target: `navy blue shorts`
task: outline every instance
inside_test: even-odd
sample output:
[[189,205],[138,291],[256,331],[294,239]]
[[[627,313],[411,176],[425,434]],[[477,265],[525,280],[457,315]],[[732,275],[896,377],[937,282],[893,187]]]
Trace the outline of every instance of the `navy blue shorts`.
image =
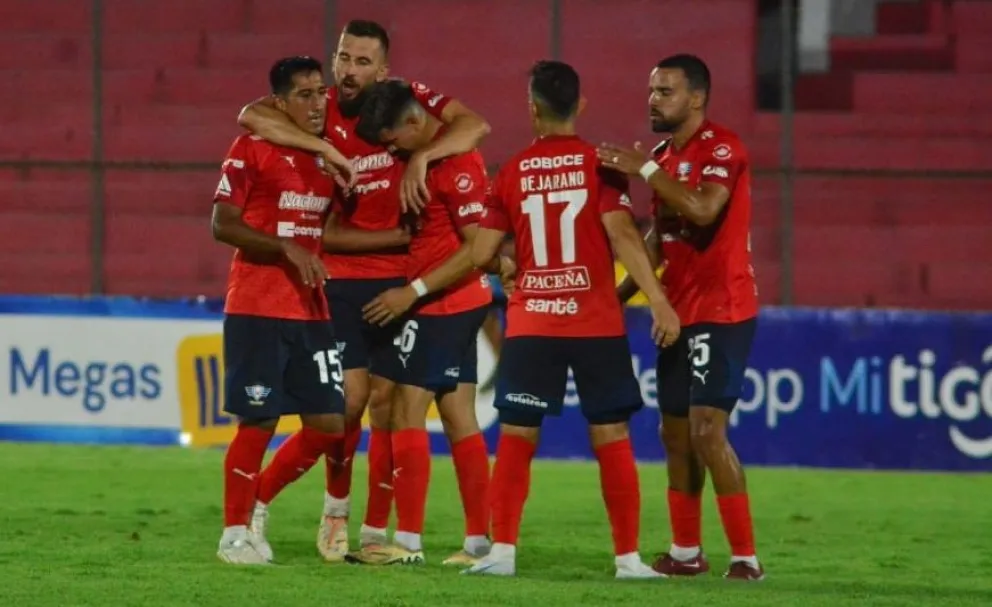
[[396,341],[394,355],[403,367],[403,373],[399,383],[416,386],[441,394],[452,391],[461,383],[476,384],[478,370],[477,337],[489,309],[488,305],[476,309],[449,315],[430,315],[416,314],[404,323]]
[[679,339],[672,346],[659,350],[657,361],[657,385],[659,408],[662,414],[678,417],[688,417],[690,406],[708,406],[732,412],[741,394],[746,367],[756,327],[756,318],[731,324],[701,323],[683,327]]
[[225,381],[225,412],[247,419],[271,419],[286,415],[340,414],[344,412],[343,374],[333,330],[329,322],[294,320],[242,315],[226,315],[223,326]]
[[381,293],[391,288],[404,286],[408,281],[404,278],[389,278],[385,279],[330,279],[325,284],[325,291],[331,311],[332,322],[340,351],[343,369],[368,369],[372,374],[396,381],[403,370],[396,357],[394,342],[402,322],[398,321],[383,327],[367,323],[363,317],[362,308]]
[[572,369],[582,412],[590,424],[608,424],[624,422],[643,407],[643,400],[633,367],[629,344],[626,337],[604,337],[592,338],[521,336],[506,339],[501,352],[496,384],[495,406],[499,411],[501,423],[532,427],[540,425],[545,415],[557,416],[561,414],[566,387],[568,368]]

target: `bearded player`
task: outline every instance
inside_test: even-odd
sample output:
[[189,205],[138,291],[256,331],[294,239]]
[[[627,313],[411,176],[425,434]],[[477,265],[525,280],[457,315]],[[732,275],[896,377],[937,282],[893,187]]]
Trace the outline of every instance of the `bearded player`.
[[[223,331],[225,371],[225,411],[238,417],[238,428],[224,459],[224,530],[217,550],[221,560],[242,564],[262,564],[273,560],[272,550],[263,535],[268,506],[284,487],[300,477],[340,440],[344,427],[344,404],[341,368],[323,287],[327,272],[319,257],[323,227],[334,185],[322,170],[323,161],[318,155],[243,135],[235,141],[223,165],[223,173],[214,197],[212,228],[215,239],[236,248],[228,282]],[[326,102],[321,63],[309,57],[292,57],[278,61],[270,71],[270,85],[279,111],[301,128],[322,131]],[[303,426],[280,446],[268,466],[260,472],[263,456],[282,415],[299,415]]]
[[[697,575],[710,569],[701,548],[701,495],[707,470],[711,476],[722,523],[733,554],[725,578],[760,581],[765,574],[757,559],[744,471],[727,437],[728,420],[740,395],[758,315],[757,290],[750,256],[751,176],[747,151],[735,133],[705,117],[710,90],[710,74],[705,62],[692,55],[675,55],[660,61],[650,75],[650,115],[653,132],[672,134],[648,155],[635,146],[634,150],[605,145],[598,150],[603,164],[643,178],[653,190],[657,225],[648,237],[650,250],[664,260],[663,284],[683,324],[682,336],[674,347],[659,351],[657,369],[659,406],[662,414],[661,437],[666,450],[669,480],[668,499],[673,536],[672,548],[653,565],[657,571],[670,575]],[[619,288],[624,301],[637,290],[629,280]]]
[[[411,87],[423,110],[449,126],[443,135],[401,162],[381,145],[365,142],[354,131],[370,86],[388,78],[390,41],[387,31],[376,22],[357,20],[346,24],[337,47],[334,65],[335,86],[328,91],[328,117],[322,138],[299,129],[271,107],[271,100],[261,100],[245,108],[238,123],[265,139],[285,145],[319,152],[331,145],[350,160],[358,179],[342,206],[333,211],[324,231],[325,261],[331,278],[325,286],[341,351],[347,406],[346,438],[339,452],[328,454],[325,501],[316,546],[327,561],[341,562],[349,551],[347,526],[353,457],[361,437],[361,417],[368,407],[370,419],[368,503],[361,531],[362,546],[384,544],[392,499],[393,472],[390,415],[395,380],[402,371],[392,346],[400,325],[396,323],[381,327],[363,321],[362,308],[383,291],[406,284],[408,232],[400,226],[400,207],[415,209],[426,204],[426,173],[429,162],[473,149],[489,131],[486,122],[459,102],[416,82]],[[474,441],[455,451],[455,462],[476,461],[485,456],[484,445]]]
[[508,303],[506,336],[498,372],[495,405],[499,411],[500,437],[492,482],[493,546],[489,555],[465,572],[492,575],[515,575],[517,538],[523,509],[530,486],[530,469],[544,416],[561,414],[569,367],[573,371],[583,414],[589,422],[589,437],[599,464],[601,487],[613,535],[617,579],[664,578],[642,562],[638,552],[640,509],[639,480],[629,436],[628,419],[644,406],[630,355],[621,303],[616,298],[612,248],[648,297],[656,340],[666,347],[678,339],[679,322],[654,275],[651,262],[631,214],[626,176],[599,166],[595,147],[576,136],[575,121],[583,103],[578,74],[567,64],[544,60],[532,67],[530,83],[531,114],[536,140],[505,164],[495,179],[471,256],[479,268],[490,264],[508,231],[515,234],[517,281]]

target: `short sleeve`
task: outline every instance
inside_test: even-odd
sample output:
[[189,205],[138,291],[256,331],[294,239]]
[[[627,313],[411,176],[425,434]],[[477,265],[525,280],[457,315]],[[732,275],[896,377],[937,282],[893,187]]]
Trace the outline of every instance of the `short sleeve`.
[[442,113],[444,109],[453,99],[431,88],[420,82],[412,82],[411,85],[414,95],[417,100],[425,109],[425,110],[436,118],[441,119]]
[[486,192],[484,203],[484,209],[479,224],[480,227],[506,232],[511,231],[509,217],[507,212],[502,185],[504,172],[501,170],[490,184]]
[[222,165],[221,177],[214,195],[213,203],[221,202],[244,208],[250,192],[253,186],[257,169],[256,158],[250,138],[246,136],[242,136],[235,141],[229,151]]
[[746,153],[739,142],[725,140],[717,142],[709,151],[704,151],[700,159],[701,171],[700,183],[716,183],[732,191],[738,177],[746,164]]
[[629,179],[623,174],[617,171],[600,167],[597,171],[597,175],[600,186],[598,205],[600,214],[618,211],[632,211],[632,205],[629,193]]
[[463,227],[467,225],[479,223],[484,213],[488,180],[482,160],[478,153],[472,153],[451,158],[442,166],[443,170],[437,176],[437,187],[444,203],[456,226]]

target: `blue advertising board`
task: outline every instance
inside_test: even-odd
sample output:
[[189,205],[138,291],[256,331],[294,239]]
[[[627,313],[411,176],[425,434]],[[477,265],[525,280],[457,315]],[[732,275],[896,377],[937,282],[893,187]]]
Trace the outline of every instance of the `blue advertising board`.
[[[741,399],[731,419],[731,439],[745,464],[826,467],[992,471],[992,314],[959,314],[898,311],[764,308],[761,313]],[[207,300],[145,301],[132,299],[0,297],[0,439],[80,442],[224,445],[233,433],[233,421],[220,411],[223,382],[221,375],[196,373],[207,366],[222,370],[219,302]],[[631,420],[635,453],[642,460],[662,459],[655,375],[655,349],[648,335],[650,317],[643,308],[626,310],[634,368],[647,406]],[[586,428],[570,381],[563,416],[546,421],[538,456],[560,458],[591,458]],[[495,449],[499,429],[492,406],[492,381],[497,359],[487,342],[480,336],[480,386],[477,410],[491,450]],[[448,446],[437,419],[429,422],[434,453],[447,453]],[[142,391],[140,370],[154,367],[157,391]],[[101,393],[100,408],[80,406],[80,394]]]

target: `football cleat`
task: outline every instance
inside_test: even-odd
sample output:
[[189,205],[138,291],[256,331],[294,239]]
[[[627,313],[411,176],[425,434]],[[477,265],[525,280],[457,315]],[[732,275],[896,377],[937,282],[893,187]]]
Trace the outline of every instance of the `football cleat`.
[[481,555],[477,556],[472,554],[465,550],[460,550],[442,561],[442,565],[449,566],[455,566],[470,567],[478,563],[483,556]]
[[362,547],[359,551],[349,552],[345,558],[348,563],[382,566],[387,565],[418,565],[426,562],[422,550],[413,551],[396,544],[386,544],[384,545],[373,545]]
[[495,558],[491,555],[479,559],[473,566],[460,572],[463,574],[470,575],[511,576],[515,576],[515,559],[501,559]]
[[232,564],[259,565],[266,565],[269,563],[246,538],[241,538],[231,541],[222,541],[218,548],[217,556],[221,561]]
[[729,579],[747,581],[762,581],[765,577],[764,569],[759,565],[756,567],[744,561],[733,561],[730,565],[723,577]]
[[252,514],[247,537],[248,541],[267,562],[271,562],[274,558],[274,554],[270,544],[267,540],[266,535],[269,514],[266,506],[257,503]]
[[329,563],[337,563],[344,562],[349,551],[348,530],[348,519],[344,517],[335,517],[324,515],[321,520],[317,536],[317,548],[324,560]]
[[696,556],[687,560],[678,560],[671,556],[670,553],[665,553],[658,557],[651,567],[657,572],[669,576],[694,576],[706,573],[710,570],[709,564],[701,550]]
[[642,561],[638,560],[631,562],[616,562],[616,568],[615,579],[625,580],[628,579],[657,579],[666,578],[667,576],[653,569]]

